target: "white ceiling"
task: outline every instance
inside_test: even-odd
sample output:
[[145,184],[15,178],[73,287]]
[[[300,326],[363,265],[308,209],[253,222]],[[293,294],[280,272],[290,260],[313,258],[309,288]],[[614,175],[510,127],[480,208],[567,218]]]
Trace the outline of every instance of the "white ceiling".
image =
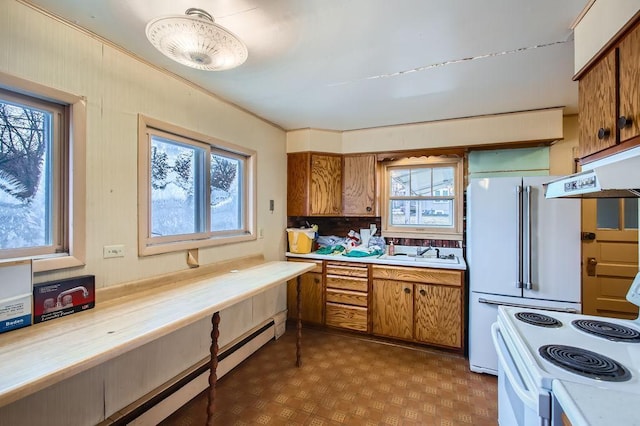
[[[305,128],[347,130],[563,106],[565,114],[577,113],[577,83],[573,82],[573,39],[570,26],[589,0],[208,0],[28,0],[34,4],[109,40],[140,57],[187,79],[225,99],[287,130]],[[250,57],[240,68],[220,72],[199,71],[174,63],[157,51],[144,37],[147,21],[162,15],[183,14],[188,7],[202,8],[213,15],[217,23],[237,34],[247,45]]]

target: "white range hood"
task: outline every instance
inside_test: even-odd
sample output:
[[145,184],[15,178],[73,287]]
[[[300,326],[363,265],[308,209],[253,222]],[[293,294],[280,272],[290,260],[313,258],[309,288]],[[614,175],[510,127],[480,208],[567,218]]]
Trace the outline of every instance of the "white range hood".
[[616,198],[640,197],[640,145],[631,149],[585,164],[582,172],[554,180],[544,184],[546,198],[599,198],[603,197]]

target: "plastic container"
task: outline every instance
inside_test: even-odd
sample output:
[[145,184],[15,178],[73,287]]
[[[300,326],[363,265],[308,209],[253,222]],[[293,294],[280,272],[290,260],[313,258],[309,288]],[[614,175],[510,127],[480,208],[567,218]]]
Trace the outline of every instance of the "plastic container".
[[289,252],[294,253],[302,254],[311,253],[314,239],[316,233],[314,229],[310,228],[287,228],[289,247]]

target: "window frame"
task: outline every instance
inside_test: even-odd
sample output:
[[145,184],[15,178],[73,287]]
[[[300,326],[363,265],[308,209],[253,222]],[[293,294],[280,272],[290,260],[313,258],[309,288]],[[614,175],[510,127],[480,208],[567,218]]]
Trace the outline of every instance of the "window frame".
[[86,233],[86,98],[71,94],[20,78],[0,71],[0,87],[18,99],[31,101],[36,105],[40,103],[55,104],[58,108],[59,129],[56,138],[59,146],[54,150],[52,182],[54,187],[54,209],[58,211],[54,225],[57,230],[54,240],[56,247],[52,250],[28,249],[17,249],[7,250],[8,255],[0,260],[33,259],[33,273],[81,266],[85,265]]
[[[393,238],[436,239],[462,241],[463,237],[463,158],[457,156],[453,157],[441,156],[431,157],[407,158],[382,163],[382,174],[381,191],[382,199],[381,208],[382,236]],[[454,211],[452,227],[409,226],[411,225],[395,226],[390,223],[391,207],[391,201],[396,197],[391,197],[390,193],[391,189],[389,183],[391,170],[398,169],[425,168],[454,167],[454,190],[453,203]],[[425,197],[416,197],[417,200]]]
[[[233,144],[140,114],[138,119],[138,256],[145,256],[221,245],[253,240],[257,240],[256,229],[256,173],[257,155],[256,151]],[[151,237],[151,173],[150,169],[151,157],[151,135],[157,135],[178,142],[206,149],[207,161],[210,162],[211,153],[245,160],[241,178],[245,186],[241,199],[244,209],[242,230],[220,231],[210,231],[210,189],[202,197],[204,204],[204,215],[205,231],[160,237]],[[204,187],[210,188],[210,171],[207,166]]]

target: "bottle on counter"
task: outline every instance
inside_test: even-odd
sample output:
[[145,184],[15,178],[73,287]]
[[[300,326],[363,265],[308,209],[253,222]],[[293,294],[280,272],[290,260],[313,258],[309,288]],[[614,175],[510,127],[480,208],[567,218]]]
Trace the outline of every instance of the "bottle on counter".
[[391,240],[391,241],[388,248],[388,255],[392,256],[395,255],[395,248],[393,240]]

